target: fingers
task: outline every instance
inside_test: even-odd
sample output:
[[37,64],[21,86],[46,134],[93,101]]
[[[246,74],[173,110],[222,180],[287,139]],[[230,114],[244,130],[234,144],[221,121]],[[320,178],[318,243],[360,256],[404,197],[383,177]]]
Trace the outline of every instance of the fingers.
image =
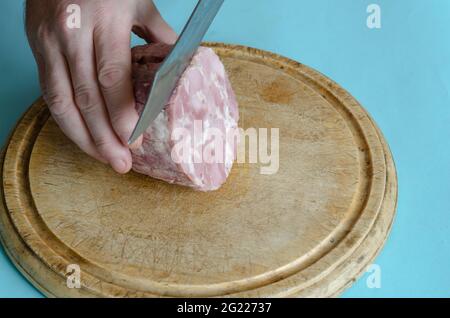
[[[27,13],[34,12],[34,20],[27,14],[27,34],[31,45],[38,47],[43,56],[36,54],[37,50],[33,50],[38,63],[41,86],[53,117],[65,134],[87,153],[101,161],[110,163],[115,170],[124,173],[131,169],[131,155],[127,142],[138,120],[138,115],[135,109],[134,95],[131,78],[130,32],[135,12],[133,3],[141,5],[152,1],[138,1],[132,2],[116,1],[84,1],[83,30],[74,30],[66,28],[67,13],[58,0],[48,0],[48,8],[44,10],[38,6],[38,1],[33,1],[38,7],[29,8],[31,1],[27,2]],[[142,141],[142,136],[132,146],[139,147]],[[96,28],[97,23],[103,27]]]
[[75,102],[88,128],[93,141],[99,152],[118,173],[126,173],[131,169],[132,163],[131,155],[129,149],[119,139],[113,129],[106,108],[101,91],[97,83],[97,76],[92,38],[86,36],[74,47],[70,47],[67,53],[67,57],[71,76]]
[[48,55],[44,57],[39,54],[36,54],[41,76],[41,82],[44,98],[54,119],[66,136],[79,146],[78,147],[91,156],[102,162],[106,163],[105,159],[97,150],[96,146],[91,138],[88,130],[73,100],[72,88],[67,65],[63,56],[61,53],[53,49],[48,51]]
[[[139,118],[136,110],[131,75],[130,29],[123,25],[117,20],[113,24],[96,28],[94,32],[94,41],[96,58],[98,82],[108,111],[112,126],[117,135],[123,144],[127,145],[129,139],[136,125]],[[142,136],[130,147],[135,148],[140,146],[142,142]]]
[[176,33],[170,26],[162,17],[160,13],[152,1],[142,3],[143,7],[138,6],[136,16],[135,26],[133,28],[133,32],[148,42],[159,42],[169,44],[174,44],[178,37]]

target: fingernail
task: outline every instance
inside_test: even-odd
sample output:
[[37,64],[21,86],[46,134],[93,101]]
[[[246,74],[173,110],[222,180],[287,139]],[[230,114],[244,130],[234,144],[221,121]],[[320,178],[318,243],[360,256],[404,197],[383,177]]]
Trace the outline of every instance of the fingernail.
[[128,162],[122,159],[116,159],[112,161],[111,165],[116,172],[123,174],[127,173],[129,171]]

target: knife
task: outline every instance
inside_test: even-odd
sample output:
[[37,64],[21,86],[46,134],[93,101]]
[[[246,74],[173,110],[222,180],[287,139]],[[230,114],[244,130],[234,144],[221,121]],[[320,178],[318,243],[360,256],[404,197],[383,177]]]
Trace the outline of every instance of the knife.
[[141,135],[142,135],[152,122],[164,108],[169,100],[181,76],[186,69],[201,43],[202,40],[222,5],[225,0],[199,0],[199,1],[172,50],[166,58],[157,72],[154,79],[148,99],[135,128],[128,142],[129,146]]

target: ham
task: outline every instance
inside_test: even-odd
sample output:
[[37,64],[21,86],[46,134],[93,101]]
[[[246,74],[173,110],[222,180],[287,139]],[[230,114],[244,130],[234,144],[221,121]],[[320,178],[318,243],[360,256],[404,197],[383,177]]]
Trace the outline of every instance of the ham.
[[[219,58],[211,48],[200,47],[186,70],[180,79],[168,103],[164,109],[146,131],[143,137],[143,143],[140,148],[132,151],[134,171],[171,183],[187,186],[200,191],[210,191],[218,189],[226,180],[230,172],[236,157],[236,134],[239,116],[237,101],[224,67]],[[141,113],[149,94],[150,88],[156,72],[165,58],[171,50],[171,46],[159,43],[133,47],[132,52],[133,70],[132,74],[134,86],[137,112]]]

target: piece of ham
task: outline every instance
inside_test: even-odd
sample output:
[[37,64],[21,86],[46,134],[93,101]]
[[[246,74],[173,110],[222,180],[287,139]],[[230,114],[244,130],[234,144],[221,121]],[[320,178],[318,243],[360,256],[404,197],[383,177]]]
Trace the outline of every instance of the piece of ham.
[[[237,101],[224,67],[219,58],[211,48],[200,47],[186,70],[179,81],[168,103],[165,108],[145,132],[142,146],[138,149],[132,151],[134,171],[172,183],[190,187],[202,191],[210,191],[218,189],[226,180],[229,174],[236,156],[236,133],[239,116]],[[133,78],[137,111],[141,113],[149,94],[150,88],[156,72],[165,58],[171,50],[171,46],[159,43],[134,47],[132,50]]]

